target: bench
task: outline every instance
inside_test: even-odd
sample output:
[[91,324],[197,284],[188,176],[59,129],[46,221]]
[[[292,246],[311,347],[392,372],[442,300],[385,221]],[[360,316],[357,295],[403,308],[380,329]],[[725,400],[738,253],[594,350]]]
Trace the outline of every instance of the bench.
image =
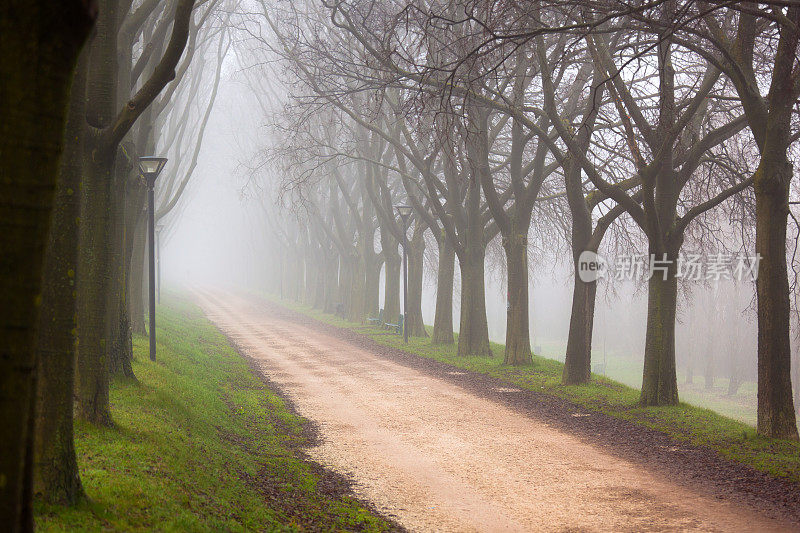
[[383,321],[383,309],[379,309],[379,314],[377,318],[368,318],[367,321],[369,324],[373,324],[379,326],[383,326],[384,322]]
[[403,329],[404,318],[403,314],[399,314],[398,324],[385,323],[384,326],[388,329],[392,329],[398,334],[402,333]]

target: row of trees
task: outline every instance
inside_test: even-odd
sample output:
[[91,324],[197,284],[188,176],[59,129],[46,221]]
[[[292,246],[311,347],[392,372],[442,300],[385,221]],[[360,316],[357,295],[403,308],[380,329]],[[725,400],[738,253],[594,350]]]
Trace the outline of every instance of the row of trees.
[[153,154],[168,155],[172,160],[157,186],[157,218],[167,223],[192,175],[221,74],[222,63],[230,43],[220,0],[100,0],[96,2],[5,2],[0,12],[0,64],[2,187],[0,206],[2,214],[2,356],[0,360],[0,411],[4,428],[0,440],[0,523],[14,532],[33,529],[31,502],[34,495],[48,502],[72,504],[84,498],[73,445],[73,414],[95,425],[113,425],[109,401],[109,381],[114,374],[133,378],[131,328],[144,333],[142,296],[145,244],[145,186],[138,170],[138,157]]
[[[433,343],[453,343],[452,303],[456,258],[461,278],[458,355],[489,355],[484,279],[487,245],[497,238],[503,247],[508,290],[505,364],[531,363],[528,305],[529,261],[532,247],[552,253],[567,241],[576,274],[563,380],[568,385],[588,382],[597,283],[580,281],[577,271],[583,251],[643,251],[669,267],[649,279],[641,402],[644,406],[677,404],[675,325],[679,294],[678,256],[685,250],[741,251],[760,256],[757,292],[758,336],[758,432],[769,437],[798,438],[790,377],[790,291],[787,264],[787,221],[792,170],[790,150],[798,135],[795,107],[800,91],[800,65],[797,60],[800,6],[766,2],[733,5],[703,2],[581,2],[383,1],[327,0],[322,3],[280,3],[280,9],[263,8],[242,22],[263,53],[280,57],[281,92],[291,95],[286,106],[271,119],[276,141],[263,155],[281,168],[281,179],[268,187],[270,235],[283,254],[272,275],[277,289],[329,311],[342,304],[350,319],[361,321],[382,309],[390,319],[399,312],[399,243],[405,238],[392,206],[410,204],[416,214],[409,232],[409,303],[406,320],[412,335],[426,336],[421,317],[422,265],[427,246],[438,258]],[[248,80],[256,96],[264,96],[265,67],[252,67]],[[385,302],[379,303],[380,269],[385,268]],[[256,54],[251,63],[264,65],[264,55]]]

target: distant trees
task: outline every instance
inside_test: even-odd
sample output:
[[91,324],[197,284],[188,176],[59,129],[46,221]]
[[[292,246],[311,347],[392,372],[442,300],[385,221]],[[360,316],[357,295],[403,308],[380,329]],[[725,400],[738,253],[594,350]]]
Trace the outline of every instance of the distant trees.
[[[761,267],[758,279],[759,323],[759,432],[768,436],[797,437],[789,379],[789,290],[786,273],[786,220],[791,169],[785,154],[796,138],[792,108],[799,97],[796,8],[767,3],[749,7],[671,0],[649,4],[588,2],[530,3],[344,1],[294,4],[261,13],[274,36],[257,35],[258,42],[281,57],[293,114],[306,118],[322,109],[334,110],[353,141],[322,142],[327,152],[311,148],[319,139],[308,137],[294,149],[304,151],[303,172],[297,176],[296,161],[283,160],[293,183],[335,192],[356,220],[365,213],[378,213],[377,236],[364,235],[384,247],[387,290],[396,291],[395,227],[387,214],[388,199],[412,205],[422,233],[437,243],[439,269],[436,321],[452,303],[449,250],[453,250],[461,271],[461,315],[458,354],[489,354],[483,278],[487,243],[499,235],[506,257],[507,287],[506,364],[530,364],[527,240],[554,234],[540,229],[558,219],[569,228],[576,280],[563,380],[567,385],[589,382],[596,282],[578,279],[580,253],[600,251],[605,235],[639,235],[647,241],[648,305],[641,404],[665,405],[678,403],[675,344],[681,253],[686,240],[694,247],[707,245],[719,226],[709,214],[755,190],[755,227],[744,217],[738,223],[742,231],[754,231]],[[364,237],[340,258],[340,266],[367,260]],[[337,167],[350,169],[350,190],[329,188],[326,179],[339,183]],[[440,331],[434,323],[434,342],[449,341],[447,327]],[[369,186],[357,201],[348,197],[361,181]],[[372,312],[364,307],[350,317],[361,321]],[[730,374],[733,391],[738,380],[734,362]],[[394,311],[394,296],[387,295],[385,302]],[[310,223],[325,223],[318,215]]]

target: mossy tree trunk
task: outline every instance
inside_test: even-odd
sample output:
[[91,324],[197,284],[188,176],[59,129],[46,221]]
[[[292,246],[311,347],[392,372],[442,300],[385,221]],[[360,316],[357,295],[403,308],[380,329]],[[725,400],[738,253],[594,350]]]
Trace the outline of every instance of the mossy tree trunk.
[[761,258],[757,279],[758,339],[758,385],[757,430],[759,434],[770,437],[798,439],[798,432],[791,385],[791,351],[789,339],[789,321],[790,311],[788,275],[786,261],[786,240],[789,186],[792,175],[792,166],[786,157],[788,143],[782,153],[764,154],[755,176],[756,208],[756,252]]
[[75,287],[78,253],[80,200],[79,196],[83,156],[81,139],[83,134],[86,74],[86,53],[83,53],[77,67],[71,95],[65,135],[65,150],[61,159],[55,204],[45,261],[41,304],[36,343],[39,357],[34,446],[33,493],[46,502],[69,505],[77,503],[84,495],[79,475],[73,440],[73,394],[75,382],[76,348],[76,310]]
[[136,227],[132,247],[130,271],[129,301],[131,328],[133,334],[146,335],[144,312],[144,284],[145,280],[144,271],[145,252],[146,242],[146,222],[145,217],[141,216],[136,219]]
[[[648,305],[643,378],[640,399],[641,405],[677,405],[678,396],[675,357],[675,323],[677,304],[677,252],[674,248],[666,257],[671,262],[667,267],[666,277],[659,271],[654,272],[648,283]],[[663,257],[660,253],[656,255],[660,261]]]
[[83,183],[83,200],[80,235],[81,255],[79,263],[78,309],[79,351],[78,362],[77,413],[83,418],[96,424],[111,424],[108,397],[110,339],[108,333],[112,316],[108,308],[108,294],[112,287],[110,280],[112,262],[109,256],[115,212],[113,171],[118,147],[133,125],[175,75],[175,68],[186,46],[194,0],[178,0],[175,5],[171,36],[163,54],[148,80],[144,82],[134,96],[117,112],[117,42],[119,22],[118,0],[102,0],[96,35],[90,51],[86,121],[90,129],[86,137],[86,171]]
[[86,162],[81,188],[82,196],[80,223],[80,250],[77,290],[78,330],[79,340],[76,390],[77,416],[97,425],[111,425],[111,418],[109,400],[109,357],[111,342],[112,315],[109,311],[112,269],[111,255],[113,211],[115,207],[113,190],[116,147],[109,148],[101,145],[103,129],[109,126],[116,113],[117,68],[116,39],[118,25],[117,0],[103,0],[97,26],[97,31],[89,51],[89,75],[87,79],[87,97],[86,120],[91,128],[85,138],[84,158]]
[[33,415],[36,396],[36,330],[42,286],[42,275],[59,166],[72,75],[80,49],[91,27],[95,7],[89,3],[75,1],[51,2],[10,0],[0,6],[0,91],[5,103],[0,108],[0,200],[0,319],[3,340],[0,351],[0,457],[0,525],[10,532],[33,530],[32,496],[33,434]]
[[128,250],[128,238],[126,220],[126,212],[129,175],[132,169],[125,153],[119,153],[115,165],[115,181],[113,185],[113,199],[114,205],[111,212],[113,218],[112,229],[112,238],[109,244],[109,252],[112,276],[108,307],[110,315],[110,325],[109,370],[112,375],[119,375],[129,378],[135,378],[132,367],[133,352],[130,319],[128,311],[128,283],[127,274],[129,261]]

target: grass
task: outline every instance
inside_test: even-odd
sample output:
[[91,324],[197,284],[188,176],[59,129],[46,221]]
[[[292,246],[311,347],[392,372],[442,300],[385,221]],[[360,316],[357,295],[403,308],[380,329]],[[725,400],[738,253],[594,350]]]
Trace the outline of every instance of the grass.
[[710,448],[728,458],[745,464],[774,476],[800,483],[800,442],[759,437],[751,425],[721,415],[711,410],[683,403],[677,406],[659,407],[638,407],[639,390],[594,373],[590,384],[578,386],[565,386],[561,384],[562,362],[534,355],[532,365],[519,367],[502,364],[504,345],[490,343],[494,357],[457,357],[455,345],[432,345],[428,338],[410,338],[407,346],[399,335],[390,334],[378,327],[353,323],[302,304],[286,300],[273,300],[284,306],[326,323],[353,330],[369,337],[382,344],[440,361],[459,368],[487,374],[519,387],[563,398],[583,407],[664,432],[679,440]]
[[189,303],[174,300],[158,309],[158,363],[149,362],[146,339],[134,339],[134,370],[139,381],[119,380],[113,384],[111,398],[114,428],[99,428],[78,422],[75,433],[80,475],[89,499],[73,508],[36,504],[36,524],[39,531],[289,531],[300,530],[331,531],[350,530],[379,531],[391,528],[387,522],[340,492],[321,489],[322,470],[302,459],[296,447],[306,443],[305,421],[291,412],[281,398],[263,384],[223,336]]
[[[679,368],[677,374],[680,397],[688,404],[710,409],[724,416],[744,422],[753,427],[756,427],[757,393],[757,386],[755,382],[749,381],[742,382],[736,395],[728,395],[728,379],[724,377],[715,377],[712,388],[706,389],[703,375],[695,375],[692,383],[686,383],[686,376]],[[640,386],[642,379],[643,360],[624,353],[614,352],[603,354],[602,350],[597,349],[592,352],[593,361],[601,363],[605,360],[607,364],[604,375],[614,380],[635,388]],[[562,361],[566,346],[565,342],[543,341],[541,347],[545,355]]]

